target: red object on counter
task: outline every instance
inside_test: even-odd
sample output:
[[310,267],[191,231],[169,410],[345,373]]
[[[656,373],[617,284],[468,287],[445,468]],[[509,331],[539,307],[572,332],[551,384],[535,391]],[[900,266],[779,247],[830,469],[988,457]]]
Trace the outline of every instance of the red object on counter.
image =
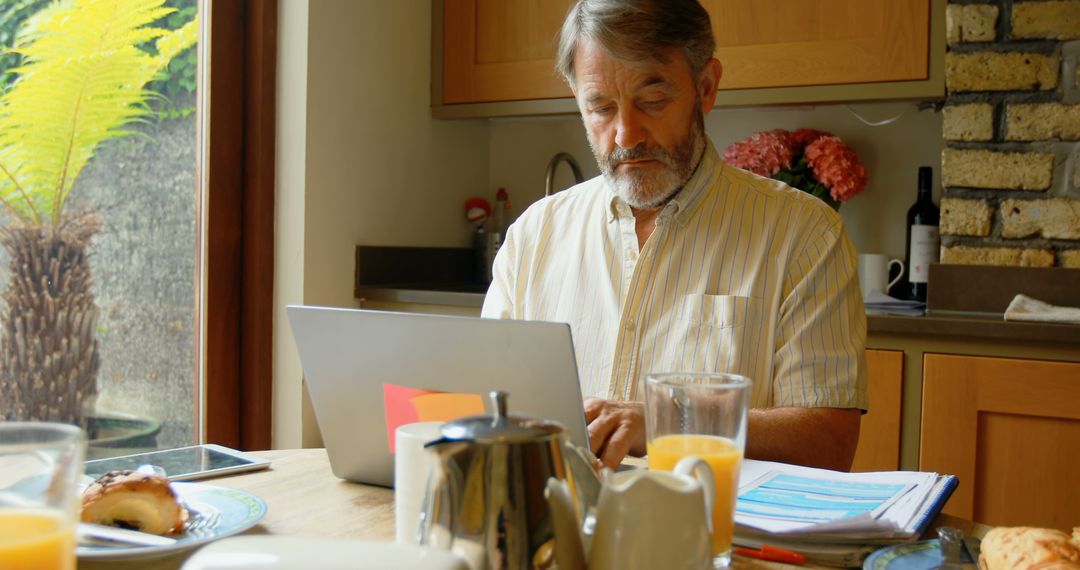
[[762,545],[761,550],[755,550],[748,548],[738,547],[734,548],[734,552],[740,555],[764,560],[799,565],[806,563],[806,558],[804,555],[791,551],[766,545]]
[[490,215],[492,211],[491,205],[486,199],[479,197],[474,197],[466,200],[464,205],[466,217],[469,222],[480,222],[487,219]]

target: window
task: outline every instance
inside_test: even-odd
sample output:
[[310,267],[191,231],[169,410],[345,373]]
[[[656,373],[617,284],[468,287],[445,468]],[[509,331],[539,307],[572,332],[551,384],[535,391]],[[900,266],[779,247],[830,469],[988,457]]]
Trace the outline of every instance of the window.
[[[246,448],[269,446],[269,372],[269,319],[272,284],[245,276],[272,264],[273,78],[276,3],[266,1],[202,3],[198,0],[86,0],[67,5],[41,0],[25,0],[0,7],[0,41],[20,51],[0,59],[3,99],[0,114],[0,191],[5,215],[0,221],[0,266],[6,269],[0,281],[0,418],[80,422],[91,437],[89,456],[98,457],[209,440]],[[210,74],[201,73],[208,58],[215,62]],[[143,83],[152,95],[139,94]]]

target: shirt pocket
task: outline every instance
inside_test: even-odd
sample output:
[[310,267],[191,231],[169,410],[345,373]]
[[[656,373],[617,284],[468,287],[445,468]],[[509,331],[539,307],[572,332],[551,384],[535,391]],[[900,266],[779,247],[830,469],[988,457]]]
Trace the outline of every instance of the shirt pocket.
[[750,297],[727,295],[687,295],[676,302],[673,318],[657,340],[660,347],[654,365],[655,369],[707,372],[729,372],[747,375],[757,374],[762,340],[760,322],[761,300]]
[[727,295],[702,295],[687,295],[683,298],[679,312],[679,318],[691,325],[719,328],[732,328],[751,320],[753,315],[756,311],[757,301],[750,297]]

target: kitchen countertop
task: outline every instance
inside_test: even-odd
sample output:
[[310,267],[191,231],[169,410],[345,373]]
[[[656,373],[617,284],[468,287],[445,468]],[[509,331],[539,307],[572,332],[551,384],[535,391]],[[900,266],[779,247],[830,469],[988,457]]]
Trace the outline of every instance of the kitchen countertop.
[[[884,333],[992,339],[1016,339],[1028,341],[1055,342],[1080,345],[1080,325],[1005,321],[1000,314],[988,313],[968,313],[941,311],[932,311],[927,316],[867,315],[868,334]],[[356,288],[357,297],[365,300],[436,305],[444,305],[479,309],[483,304],[485,285],[468,283],[462,284],[444,284],[432,286],[423,284],[364,286]]]
[[421,284],[364,285],[356,287],[355,292],[356,298],[363,300],[455,306],[462,307],[474,307],[478,309],[482,307],[487,285],[472,283],[442,283],[434,285]]
[[931,311],[928,315],[920,316],[867,315],[867,333],[893,333],[917,335],[921,337],[937,336],[944,337],[961,337],[987,339],[1035,341],[1074,344],[1080,346],[1080,325],[1009,321],[1004,321],[1002,314],[968,314],[952,312],[937,312]]

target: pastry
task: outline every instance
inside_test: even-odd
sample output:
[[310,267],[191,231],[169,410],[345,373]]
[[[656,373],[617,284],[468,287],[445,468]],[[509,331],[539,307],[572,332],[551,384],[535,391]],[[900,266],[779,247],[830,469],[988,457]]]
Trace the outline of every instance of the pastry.
[[137,530],[160,535],[175,534],[182,531],[188,518],[188,513],[169,484],[167,478],[159,474],[150,474],[129,470],[117,470],[103,474],[89,486],[82,495],[81,521]]
[[1073,528],[1071,537],[1060,530],[1029,527],[999,527],[988,531],[981,543],[979,561],[979,565],[982,570],[1080,570],[1080,527]]

